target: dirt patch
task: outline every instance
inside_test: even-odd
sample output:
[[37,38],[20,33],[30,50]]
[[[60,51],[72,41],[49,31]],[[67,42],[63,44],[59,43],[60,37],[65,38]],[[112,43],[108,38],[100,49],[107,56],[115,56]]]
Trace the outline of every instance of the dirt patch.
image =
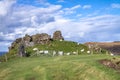
[[114,57],[112,60],[106,59],[99,60],[100,63],[110,68],[112,68],[118,71],[119,73],[120,71],[120,61],[115,61]]
[[36,80],[36,78],[35,77],[31,77],[26,80]]

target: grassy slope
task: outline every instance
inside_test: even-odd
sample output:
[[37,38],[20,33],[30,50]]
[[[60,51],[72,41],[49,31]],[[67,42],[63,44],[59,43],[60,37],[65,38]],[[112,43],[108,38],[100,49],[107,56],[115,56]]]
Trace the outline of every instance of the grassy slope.
[[[38,48],[40,50],[44,50],[55,51],[53,50],[58,51],[63,51],[64,53],[71,52],[78,51],[79,54],[87,54],[85,53],[89,50],[88,47],[82,44],[77,45],[77,43],[76,42],[68,41],[60,41],[62,42],[58,41],[53,41],[49,44],[43,45],[34,45],[36,46],[26,48],[26,51],[31,54],[36,52],[33,51],[33,48]],[[85,51],[81,53],[80,49],[81,51],[81,49],[85,49]],[[102,50],[102,53],[106,53],[106,51],[104,50]],[[97,53],[95,51],[92,52]]]
[[27,52],[34,53],[33,48],[37,47],[39,50],[49,50],[54,51],[52,50],[58,51],[71,52],[79,50],[80,53],[80,50],[84,48],[86,51],[87,49],[87,47],[86,46],[82,44],[78,45],[77,44],[76,42],[66,41],[60,41],[62,42],[58,41],[53,41],[49,44],[43,45],[34,45],[36,46],[26,48]]
[[18,58],[8,61],[9,62],[0,63],[0,80],[120,80],[120,76],[119,75],[115,70],[111,69],[99,64],[97,61],[97,60],[105,58],[112,58],[112,57],[105,55],[95,54],[97,55],[75,55],[65,56],[47,57],[48,56],[40,57],[41,56],[37,57],[22,58]]

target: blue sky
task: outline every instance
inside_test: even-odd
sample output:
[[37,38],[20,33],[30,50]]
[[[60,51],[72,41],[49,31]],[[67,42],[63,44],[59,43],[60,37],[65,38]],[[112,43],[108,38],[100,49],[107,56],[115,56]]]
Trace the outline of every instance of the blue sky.
[[32,35],[38,33],[47,33],[51,35],[52,35],[54,31],[59,30],[61,30],[65,39],[65,40],[69,40],[83,43],[84,42],[95,41],[99,42],[118,41],[120,40],[120,0],[0,0],[0,51],[8,51],[8,48],[11,44],[16,38],[22,37],[26,34]]

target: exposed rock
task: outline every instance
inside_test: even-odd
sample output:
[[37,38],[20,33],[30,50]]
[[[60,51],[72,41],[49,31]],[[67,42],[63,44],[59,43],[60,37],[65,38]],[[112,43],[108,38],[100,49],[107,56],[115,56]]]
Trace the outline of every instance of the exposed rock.
[[24,43],[26,47],[30,46],[34,46],[34,42],[32,42],[32,37],[27,34],[26,34],[24,38],[23,36]]
[[13,42],[9,48],[9,50],[14,49],[15,48],[17,44],[21,43],[22,39],[23,38],[19,38],[17,39]]
[[21,57],[25,57],[26,56],[25,53],[25,48],[24,43],[21,43],[19,46],[18,51],[18,55]]
[[25,48],[26,47],[30,46],[34,46],[34,44],[46,44],[50,42],[51,38],[51,36],[45,33],[41,33],[43,34],[38,34],[30,36],[26,34],[25,37],[16,39],[11,45],[9,48],[9,50],[13,49],[17,46],[15,45],[19,45],[23,39],[24,43]]
[[24,38],[23,36],[23,40],[29,42],[30,42],[32,41],[32,37],[27,34],[26,34]]
[[25,47],[30,47],[35,45],[34,42],[29,42],[25,41],[24,44],[25,42]]
[[[110,68],[112,68],[120,72],[120,65],[111,60],[105,59],[101,59],[103,60],[99,60],[100,63]],[[119,62],[119,61],[118,60],[118,62]]]
[[55,31],[53,34],[53,40],[64,40],[63,35],[62,37],[61,31]]
[[32,36],[33,42],[36,44],[46,44],[50,42],[51,36],[45,33],[41,33],[43,34],[37,34]]

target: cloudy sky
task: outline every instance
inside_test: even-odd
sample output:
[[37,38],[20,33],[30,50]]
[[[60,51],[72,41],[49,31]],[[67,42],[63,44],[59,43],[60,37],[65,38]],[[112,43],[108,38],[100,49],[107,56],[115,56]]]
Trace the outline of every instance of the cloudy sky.
[[0,0],[0,51],[7,51],[9,46],[11,45],[11,42],[17,38],[22,37],[26,34],[32,35],[38,33],[47,33],[51,35],[52,35],[54,31],[59,30],[61,30],[65,40],[69,40],[73,41],[82,42],[80,43],[91,41],[99,41],[97,42],[106,41],[119,41],[120,39],[120,0]]

